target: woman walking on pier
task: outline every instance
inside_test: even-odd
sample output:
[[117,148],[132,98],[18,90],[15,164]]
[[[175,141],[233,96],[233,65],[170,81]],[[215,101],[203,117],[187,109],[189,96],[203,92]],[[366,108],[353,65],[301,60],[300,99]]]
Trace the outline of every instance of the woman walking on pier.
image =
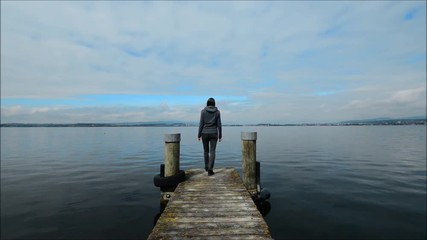
[[212,97],[207,100],[207,105],[201,112],[198,134],[198,140],[202,139],[204,151],[204,155],[205,169],[208,173],[209,177],[214,174],[213,170],[215,159],[216,143],[217,145],[218,139],[221,143],[222,135],[222,126],[221,121],[220,112],[216,106],[215,108],[215,101]]

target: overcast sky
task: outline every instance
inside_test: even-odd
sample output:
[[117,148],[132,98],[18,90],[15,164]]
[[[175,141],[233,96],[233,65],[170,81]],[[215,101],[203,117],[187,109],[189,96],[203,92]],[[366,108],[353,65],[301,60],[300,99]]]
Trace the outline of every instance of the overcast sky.
[[345,2],[309,1],[249,1],[156,2],[122,1],[91,2],[81,1],[1,1],[1,123],[13,122],[34,123],[116,122],[141,122],[162,120],[198,122],[200,112],[209,97],[214,97],[221,112],[223,123],[270,123],[333,122],[345,120],[384,117],[425,116],[426,112],[426,1],[380,1],[376,2],[354,1]]

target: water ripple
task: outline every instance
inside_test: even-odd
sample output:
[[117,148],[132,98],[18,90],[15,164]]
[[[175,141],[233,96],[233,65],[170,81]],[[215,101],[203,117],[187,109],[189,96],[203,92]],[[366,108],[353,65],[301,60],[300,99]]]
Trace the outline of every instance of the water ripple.
[[[241,173],[241,150],[240,131],[258,131],[257,158],[261,163],[261,184],[273,193],[270,201],[272,209],[265,218],[275,239],[408,239],[425,238],[426,230],[426,139],[424,126],[403,126],[399,127],[224,127],[224,142],[218,143],[215,167],[234,167]],[[204,166],[202,144],[195,139],[197,128],[169,128],[2,128],[1,141],[1,200],[2,238],[23,239],[42,239],[49,238],[72,239],[90,239],[94,238],[111,239],[145,239],[151,230],[153,221],[159,210],[159,190],[153,186],[153,176],[158,173],[164,158],[163,133],[180,132],[182,137],[180,161],[181,169],[200,168]]]

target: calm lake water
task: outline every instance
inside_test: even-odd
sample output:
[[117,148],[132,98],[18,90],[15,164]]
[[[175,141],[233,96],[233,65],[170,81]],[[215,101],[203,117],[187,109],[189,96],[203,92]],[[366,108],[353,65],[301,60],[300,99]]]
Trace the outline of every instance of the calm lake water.
[[[426,126],[361,126],[357,127],[224,127],[224,140],[217,146],[217,158],[215,167],[234,167],[241,173],[241,146],[240,133],[244,131],[258,131],[257,158],[261,163],[261,184],[271,192],[270,210],[265,217],[274,239],[426,239]],[[1,239],[145,239],[152,229],[155,217],[159,212],[159,190],[152,183],[153,176],[159,172],[159,166],[163,161],[163,134],[168,133],[181,133],[181,169],[203,168],[202,144],[196,140],[197,129],[193,127],[173,128],[140,127],[124,128],[1,128]]]

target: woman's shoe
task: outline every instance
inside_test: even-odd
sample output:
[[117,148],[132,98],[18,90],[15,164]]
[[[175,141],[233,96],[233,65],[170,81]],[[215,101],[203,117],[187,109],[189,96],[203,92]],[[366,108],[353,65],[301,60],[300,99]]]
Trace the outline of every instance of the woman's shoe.
[[205,171],[208,172],[208,167],[205,167]]
[[215,174],[213,171],[214,170],[208,170],[208,176],[211,176]]

